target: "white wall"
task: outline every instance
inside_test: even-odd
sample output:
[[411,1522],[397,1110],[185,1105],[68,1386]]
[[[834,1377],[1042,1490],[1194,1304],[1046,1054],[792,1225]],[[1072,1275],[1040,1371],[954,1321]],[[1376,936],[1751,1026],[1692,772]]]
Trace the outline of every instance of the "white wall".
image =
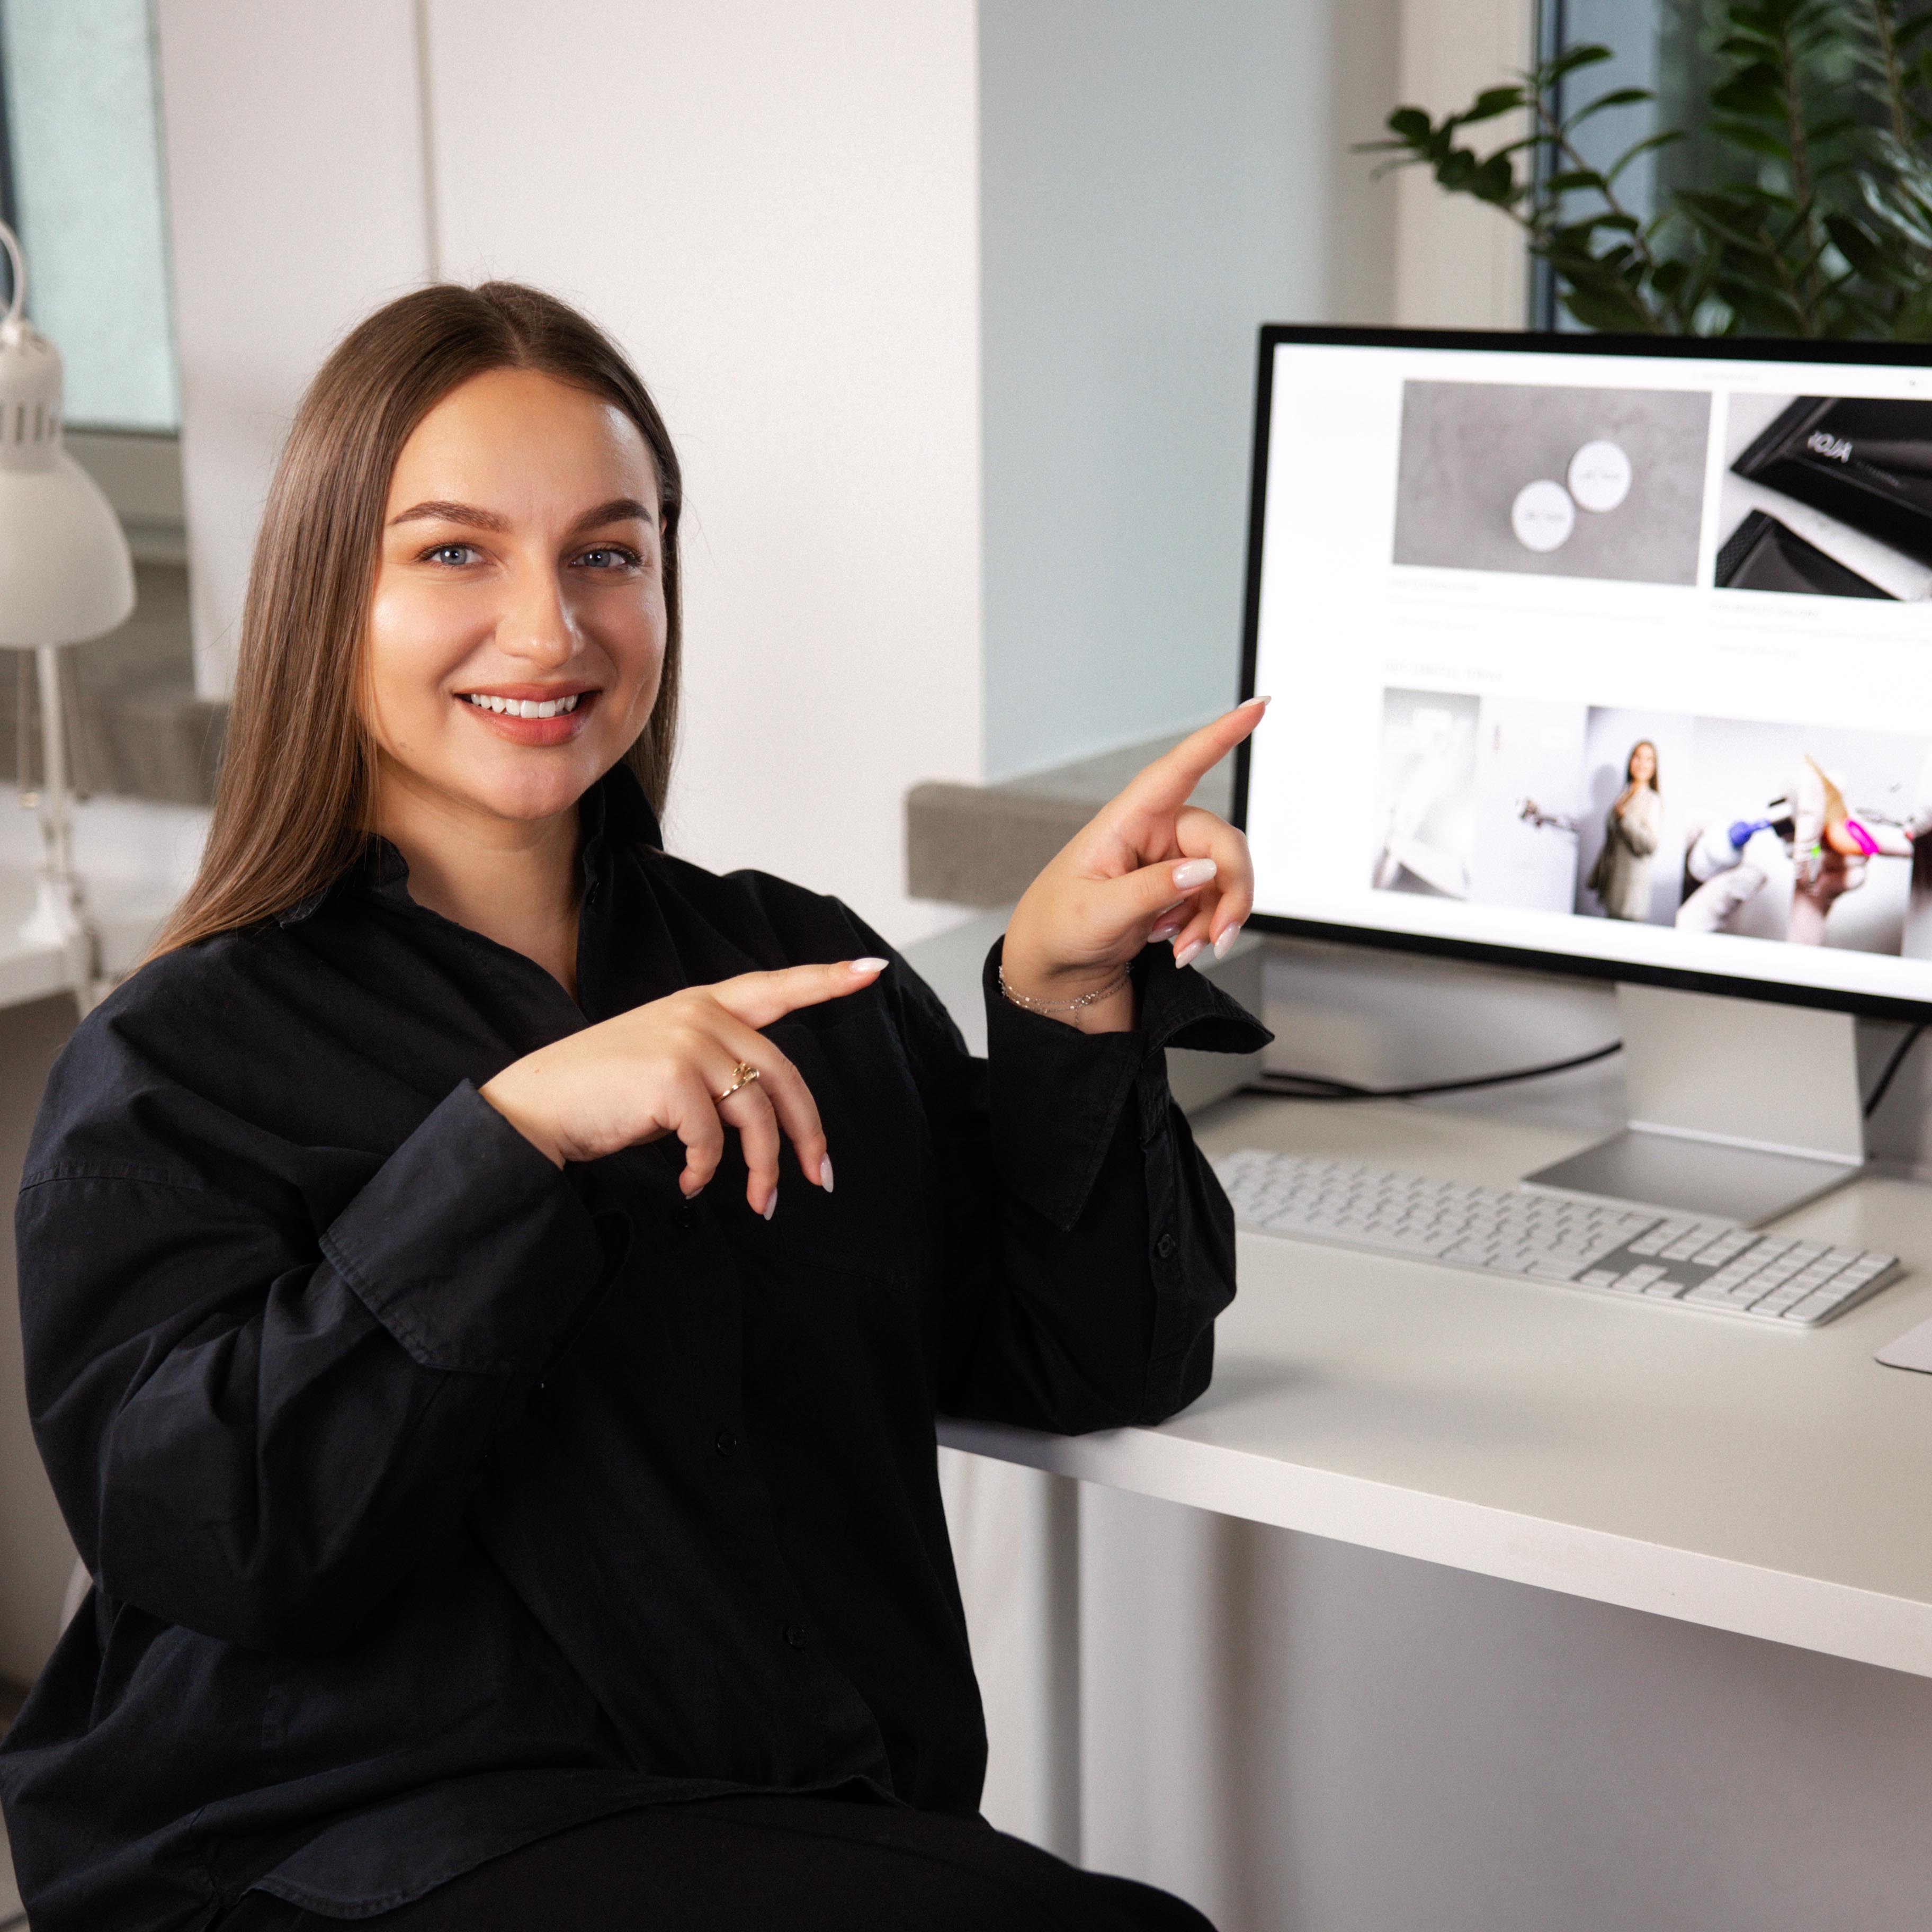
[[986,412],[987,767],[995,779],[1147,737],[1210,714],[1236,696],[1257,327],[1264,321],[1391,320],[1395,193],[1348,145],[1375,135],[1396,98],[1397,0],[982,0],[980,8]]
[[158,0],[158,51],[183,424],[182,436],[197,686],[207,698],[226,694],[256,528],[276,456],[302,390],[334,340],[367,310],[422,280],[428,268],[412,10],[409,0],[329,0],[326,7],[263,7],[255,0]]
[[908,902],[902,888],[902,794],[920,778],[976,778],[981,763],[976,102],[971,0],[430,0],[430,60],[444,272],[461,280],[501,274],[534,280],[581,302],[630,350],[664,409],[686,469],[688,710],[668,826],[674,848],[718,868],[754,864],[844,896],[899,941],[956,916]]
[[184,453],[201,664],[215,680],[232,641],[259,505],[289,414],[326,346],[354,318],[429,274],[527,278],[581,303],[629,350],[662,404],[686,467],[687,710],[668,826],[673,848],[716,868],[756,865],[842,896],[899,942],[957,916],[908,900],[903,889],[902,795],[919,778],[975,778],[981,769],[976,84],[971,0],[564,0],[540,8],[498,0],[335,0],[326,8],[260,8],[248,0],[162,0],[162,65],[183,364]]
[[[1441,190],[1427,169],[1404,168],[1394,177],[1399,200],[1396,321],[1404,326],[1515,330],[1528,326],[1528,266],[1520,228],[1496,208]],[[1436,118],[1468,105],[1483,89],[1508,83],[1532,63],[1536,0],[1400,0],[1400,104],[1422,105]],[[1482,153],[1518,136],[1527,123],[1500,118],[1468,130],[1466,142]]]

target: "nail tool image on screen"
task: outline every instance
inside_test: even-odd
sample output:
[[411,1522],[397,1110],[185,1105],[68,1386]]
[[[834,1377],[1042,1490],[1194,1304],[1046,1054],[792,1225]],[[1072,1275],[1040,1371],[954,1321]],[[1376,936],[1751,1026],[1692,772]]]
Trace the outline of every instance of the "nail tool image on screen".
[[1932,403],[1892,399],[1798,397],[1736,459],[1735,473],[1816,508],[1924,562],[1932,563]]
[[1734,393],[1727,398],[1726,467],[1720,505],[1713,586],[1717,589],[1886,601],[1920,602],[1932,594],[1932,403],[1904,399]]

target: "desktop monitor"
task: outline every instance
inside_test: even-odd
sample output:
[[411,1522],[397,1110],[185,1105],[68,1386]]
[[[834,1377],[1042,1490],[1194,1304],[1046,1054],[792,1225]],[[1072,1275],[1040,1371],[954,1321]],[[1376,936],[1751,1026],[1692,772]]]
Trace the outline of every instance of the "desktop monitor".
[[[1242,688],[1277,700],[1237,768],[1237,815],[1251,841],[1261,927],[1618,980],[1628,1046],[1689,1102],[1619,1167],[1551,1182],[1756,1220],[1817,1190],[1792,1160],[1826,1184],[1863,1158],[1850,1015],[1932,1020],[1932,356],[1922,347],[1269,327],[1261,334]],[[1698,1144],[1738,1150],[1733,1179],[1684,1178],[1704,1156]],[[1697,1100],[1697,1082],[1733,1088],[1753,1090]],[[1699,1072],[1696,1040],[1722,1045]]]

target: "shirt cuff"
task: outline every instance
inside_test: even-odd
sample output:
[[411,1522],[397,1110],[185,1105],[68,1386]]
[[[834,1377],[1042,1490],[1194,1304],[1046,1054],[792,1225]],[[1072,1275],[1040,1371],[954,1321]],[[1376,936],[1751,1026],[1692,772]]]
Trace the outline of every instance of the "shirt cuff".
[[995,1156],[1006,1186],[1056,1226],[1070,1230],[1079,1218],[1113,1140],[1122,1110],[1137,1080],[1166,1081],[1164,1048],[1241,1053],[1259,1051],[1274,1036],[1238,1003],[1192,968],[1176,969],[1169,947],[1150,946],[1132,967],[1138,1023],[1131,1031],[1092,1034],[1016,1005],[1000,992],[998,975],[1004,940],[992,946],[982,970],[982,987],[987,1012],[990,1104]]
[[448,1095],[387,1160],[321,1237],[322,1250],[363,1303],[418,1364],[433,1370],[487,1374],[510,1373],[543,1352],[606,1273],[606,1249],[595,1221],[563,1174],[465,1080]]

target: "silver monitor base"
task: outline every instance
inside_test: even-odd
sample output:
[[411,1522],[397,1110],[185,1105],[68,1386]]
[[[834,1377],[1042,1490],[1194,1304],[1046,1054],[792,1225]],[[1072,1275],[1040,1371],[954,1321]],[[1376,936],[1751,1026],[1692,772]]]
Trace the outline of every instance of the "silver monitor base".
[[1758,1226],[1856,1178],[1864,1163],[1863,1120],[1856,1065],[1855,1024],[1850,1015],[1724,997],[1618,985],[1628,1124],[1618,1136],[1525,1177],[1525,1186]]
[[1612,1138],[1525,1177],[1524,1185],[1534,1190],[1591,1196],[1638,1207],[1648,1207],[1757,1227],[1856,1178],[1858,1166],[1628,1129]]

